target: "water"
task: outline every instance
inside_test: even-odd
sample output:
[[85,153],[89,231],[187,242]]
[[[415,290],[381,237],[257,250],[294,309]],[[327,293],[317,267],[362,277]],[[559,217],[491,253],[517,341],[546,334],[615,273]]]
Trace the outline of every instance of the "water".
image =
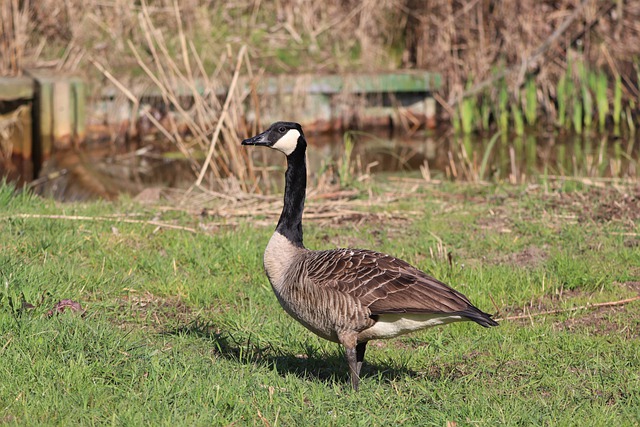
[[[638,137],[590,136],[544,131],[534,132],[521,136],[500,134],[483,136],[473,135],[455,135],[447,129],[433,132],[421,132],[411,135],[390,135],[384,136],[365,133],[354,134],[351,162],[368,169],[373,173],[409,172],[422,170],[422,174],[437,179],[502,181],[525,182],[541,175],[562,175],[576,177],[605,178],[639,178],[638,161],[640,157],[640,142]],[[328,158],[338,163],[344,154],[344,141],[320,139],[316,142],[318,153],[309,153],[310,162],[320,166]]]
[[[508,135],[466,136],[454,135],[448,128],[434,131],[420,131],[411,135],[401,134],[358,132],[343,134],[307,135],[310,146],[308,150],[309,169],[312,181],[322,174],[334,175],[337,183],[347,171],[353,176],[365,174],[416,176],[429,180],[496,181],[519,183],[535,180],[541,175],[597,178],[605,181],[609,179],[639,179],[640,173],[638,166],[640,145],[637,137],[593,136],[559,133],[554,130],[531,132],[523,136]],[[194,173],[188,162],[167,151],[167,143],[162,141],[148,141],[142,147],[116,148],[108,144],[88,144],[80,151],[57,152],[45,165],[41,180],[34,188],[40,193],[61,200],[81,200],[99,197],[112,199],[121,193],[136,194],[148,187],[188,188],[195,180]],[[254,148],[249,150],[258,172],[262,177],[263,188],[275,190],[281,186],[284,161],[281,154],[265,149]]]

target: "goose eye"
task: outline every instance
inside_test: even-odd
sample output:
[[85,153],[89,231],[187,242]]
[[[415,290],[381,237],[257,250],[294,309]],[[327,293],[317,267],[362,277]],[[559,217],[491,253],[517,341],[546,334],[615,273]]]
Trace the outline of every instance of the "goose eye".
[[277,130],[281,133],[285,133],[286,130],[285,127],[281,127]]

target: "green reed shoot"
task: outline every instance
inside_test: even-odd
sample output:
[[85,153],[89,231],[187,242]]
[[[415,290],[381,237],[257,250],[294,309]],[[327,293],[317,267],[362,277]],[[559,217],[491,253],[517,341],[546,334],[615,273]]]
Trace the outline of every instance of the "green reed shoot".
[[[580,103],[575,94],[575,85],[572,76],[572,63],[568,61],[566,72],[564,76],[565,80],[565,99],[567,103],[567,113],[570,106],[569,104],[570,100],[573,100],[572,119],[575,129],[576,109],[576,104]],[[565,125],[568,129],[571,124],[569,121],[565,121]],[[579,113],[580,117],[580,123],[582,119],[581,115],[582,115],[581,109]],[[581,122],[580,127],[581,129]]]
[[524,134],[524,123],[523,116],[521,111],[516,103],[512,103],[512,113],[514,122],[515,132],[516,134],[520,136]]
[[607,116],[609,112],[609,103],[607,97],[607,92],[608,86],[607,75],[603,72],[597,74],[595,93],[596,97],[596,102],[598,110],[598,114],[599,128],[600,132],[604,131]]
[[608,158],[608,153],[606,148],[608,145],[606,136],[604,136],[601,141],[599,148],[598,155],[598,160],[597,164],[598,174],[599,177],[604,177],[607,167],[609,163]]
[[583,109],[582,103],[578,96],[574,96],[573,110],[572,121],[574,129],[577,134],[582,134],[583,118]]
[[626,117],[629,130],[631,136],[634,136],[636,132],[636,127],[634,121],[634,119],[632,113],[635,109],[635,103],[633,100],[629,100],[629,105],[626,109]]
[[525,152],[525,158],[526,170],[527,174],[532,175],[536,175],[537,157],[537,153],[538,147],[536,141],[536,136],[532,134],[526,135]]
[[506,171],[508,171],[509,167],[509,154],[508,149],[511,139],[510,133],[501,133],[491,164],[491,166],[488,166],[491,171],[492,168],[496,176],[503,176],[507,175]]
[[516,159],[519,161],[524,158],[525,139],[523,135],[520,135],[520,137],[514,138],[513,142],[514,150],[516,155]]
[[455,134],[459,134],[461,130],[461,123],[460,116],[457,108],[455,111],[454,109],[452,116],[451,115],[451,120],[453,128]]
[[628,142],[625,150],[622,154],[629,162],[633,162],[636,166],[636,168],[638,164],[638,160],[634,160],[631,156],[633,152],[634,147],[636,138],[632,137],[630,137],[629,139],[628,137]]
[[589,133],[587,133],[583,136],[582,145],[582,159],[578,160],[577,166],[579,171],[583,174],[587,176],[592,176],[595,172],[595,159],[593,154],[594,148],[594,144]]
[[352,154],[355,143],[355,138],[354,133],[349,131],[344,133],[343,139],[344,143],[344,150],[340,159],[339,159],[337,167],[340,186],[344,188],[352,186],[354,179],[354,172],[352,166]]
[[561,144],[557,146],[557,155],[556,162],[559,169],[559,173],[563,175],[564,175],[566,168],[565,169],[566,161],[566,145],[562,144]]
[[491,112],[491,103],[490,98],[486,93],[482,99],[482,103],[480,108],[480,112],[482,129],[486,131],[490,130]]
[[586,73],[586,77],[587,81],[586,82],[588,87],[591,91],[595,93],[597,88],[598,80],[598,73],[593,71],[588,71],[590,72]]
[[557,123],[559,127],[564,127],[567,108],[567,74],[562,75],[558,82],[556,91],[558,108],[557,113]]
[[[621,144],[620,139],[616,139],[614,143],[613,144],[613,158],[617,164],[621,164],[622,157],[626,154],[623,150]],[[615,171],[612,170],[612,176],[617,176],[621,175],[619,170]]]
[[474,127],[476,112],[476,101],[474,97],[470,97],[464,99],[460,104],[459,112],[461,121],[462,131],[465,134],[469,134],[474,131]]
[[509,124],[509,110],[508,108],[509,96],[506,85],[503,81],[503,83],[499,93],[498,100],[498,106],[499,128],[503,135],[507,135]]
[[615,81],[614,87],[613,110],[613,120],[615,127],[619,127],[622,109],[622,86],[621,79],[620,75],[617,75]]
[[587,129],[590,129],[592,124],[593,118],[593,98],[590,91],[583,81],[582,86],[583,114],[584,127]]
[[532,78],[526,81],[525,88],[525,116],[526,120],[529,125],[534,125],[536,121],[537,117],[537,89],[535,80],[536,79]]
[[573,137],[573,176],[580,176],[583,172],[580,170],[582,165],[584,164],[584,156],[582,148],[582,142],[580,137]]
[[484,179],[489,158],[492,150],[502,132],[498,131],[493,135],[488,144],[483,154],[478,176],[480,180]]
[[473,144],[472,139],[470,134],[464,134],[462,137],[462,142],[460,145],[460,152],[462,164],[465,166],[461,168],[464,172],[465,168],[467,170],[463,173],[467,175],[468,179],[472,179],[474,168],[474,162],[475,152],[473,148]]

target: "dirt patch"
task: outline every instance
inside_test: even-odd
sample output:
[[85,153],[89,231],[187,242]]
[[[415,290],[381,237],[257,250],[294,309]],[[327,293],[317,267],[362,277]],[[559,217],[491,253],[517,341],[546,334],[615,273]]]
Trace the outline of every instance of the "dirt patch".
[[[409,236],[411,219],[398,213],[387,214],[377,213],[350,213],[352,214],[338,216],[323,221],[317,224],[325,230],[332,230],[319,235],[319,239],[323,243],[323,247],[333,247],[337,246],[342,247],[372,249],[383,244],[383,241],[386,236],[393,236],[394,239],[400,239],[404,236]],[[359,231],[350,235],[336,234],[334,230],[346,226],[350,226]],[[370,238],[373,238],[373,243],[368,239],[359,236],[366,235]]]
[[602,200],[597,204],[594,210],[593,219],[597,222],[607,222],[613,220],[625,220],[636,221],[640,219],[640,186],[632,191],[634,192],[619,194],[605,193]]
[[512,233],[513,220],[509,217],[509,212],[507,209],[491,207],[487,215],[479,217],[476,219],[475,223],[480,229],[485,230],[497,231],[503,233]]
[[496,258],[495,263],[498,264],[509,264],[517,267],[530,268],[540,265],[548,258],[548,254],[545,248],[540,248],[536,246],[529,246],[521,251]]
[[565,315],[569,313],[573,313],[571,318],[553,323],[555,329],[585,334],[605,335],[617,335],[627,339],[632,339],[640,337],[640,318],[637,307],[640,302],[636,299],[640,294],[640,281],[631,281],[617,284],[626,290],[631,290],[636,293],[636,297],[622,297],[618,300],[601,303],[590,303],[578,304],[574,307],[563,307],[562,303],[572,299],[588,299],[590,294],[579,289],[562,292],[562,295],[546,295],[522,307],[508,308],[504,310],[504,315],[500,318],[518,322],[527,323],[533,319],[542,318],[541,313],[545,316]]
[[537,317],[537,313],[558,311],[562,310],[562,303],[568,300],[585,297],[590,294],[577,288],[572,290],[566,290],[558,294],[544,295],[535,300],[532,299],[530,302],[521,306],[508,306],[501,309],[497,320],[503,319],[508,319],[514,321],[519,321],[528,322],[529,316]]
[[166,330],[167,326],[174,325],[183,325],[193,320],[193,310],[183,302],[180,298],[175,297],[161,298],[147,292],[141,295],[129,295],[118,300],[118,307],[116,310],[116,316],[113,320],[117,325],[125,329],[134,326],[139,328],[148,329],[155,332],[160,332]]
[[578,221],[592,221],[598,223],[611,222],[609,221],[635,222],[640,220],[640,187],[619,189],[612,187],[597,188],[595,187],[583,192],[559,192],[544,197],[546,202],[546,209],[557,212],[572,213]]
[[637,318],[637,311],[631,310],[626,306],[611,307],[599,308],[561,322],[554,323],[554,328],[561,330],[577,333],[592,335],[604,336],[613,335],[620,336],[626,339],[636,339],[640,337],[640,319]]
[[634,291],[639,295],[640,295],[640,281],[631,281],[623,283],[620,285]]

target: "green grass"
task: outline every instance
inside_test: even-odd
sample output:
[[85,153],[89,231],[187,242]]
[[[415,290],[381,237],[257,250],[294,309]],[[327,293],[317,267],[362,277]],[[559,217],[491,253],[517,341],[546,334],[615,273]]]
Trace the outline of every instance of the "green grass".
[[[0,191],[0,422],[12,425],[110,424],[125,425],[445,425],[449,420],[464,425],[636,425],[640,419],[640,302],[599,310],[580,309],[501,323],[499,328],[485,329],[469,323],[456,324],[370,345],[359,394],[351,392],[342,351],[334,344],[321,340],[290,319],[279,306],[262,271],[261,256],[273,226],[254,226],[247,219],[234,226],[215,225],[218,220],[121,201],[117,203],[59,204],[23,194],[16,195],[5,184]],[[346,220],[331,224],[306,221],[305,243],[313,248],[353,245],[393,253],[455,286],[484,310],[506,316],[551,309],[562,310],[587,304],[633,297],[638,292],[621,284],[640,280],[639,221],[633,210],[614,210],[625,203],[615,191],[565,187],[548,192],[523,187],[447,185],[422,187],[392,203],[375,203],[376,196],[392,190],[377,187],[368,213],[406,212],[405,219],[373,216],[362,222]],[[69,311],[49,317],[47,312],[61,299],[78,300],[86,311],[83,316]],[[117,220],[124,218],[161,221],[198,229],[197,233]],[[82,221],[72,216],[114,217],[114,221]],[[451,253],[452,264],[438,255],[438,248]],[[39,218],[35,215],[65,215],[66,219]]]

